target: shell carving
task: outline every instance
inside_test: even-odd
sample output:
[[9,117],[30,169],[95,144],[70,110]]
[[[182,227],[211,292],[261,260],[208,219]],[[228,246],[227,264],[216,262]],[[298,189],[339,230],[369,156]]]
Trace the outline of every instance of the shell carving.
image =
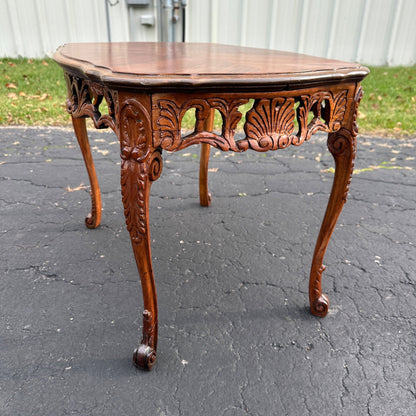
[[291,143],[291,136],[294,130],[295,109],[294,111],[295,100],[292,98],[277,97],[272,99],[264,99],[256,100],[254,106],[247,114],[245,128],[246,137],[252,150],[262,151],[273,150],[286,147]]

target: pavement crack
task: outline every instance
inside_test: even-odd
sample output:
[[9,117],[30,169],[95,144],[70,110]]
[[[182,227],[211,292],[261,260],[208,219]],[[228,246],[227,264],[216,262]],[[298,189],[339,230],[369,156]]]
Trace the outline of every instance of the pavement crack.
[[346,381],[350,376],[350,372],[348,367],[348,363],[344,360],[343,367],[344,369],[344,373],[341,380],[342,387],[343,389],[341,393],[340,399],[342,408],[345,408],[345,397],[350,394],[350,392],[347,386]]
[[4,177],[0,177],[0,180],[8,181],[19,182],[27,183],[35,187],[38,187],[46,189],[63,189],[59,186],[51,186],[43,184],[40,184],[36,183],[29,179],[17,178]]

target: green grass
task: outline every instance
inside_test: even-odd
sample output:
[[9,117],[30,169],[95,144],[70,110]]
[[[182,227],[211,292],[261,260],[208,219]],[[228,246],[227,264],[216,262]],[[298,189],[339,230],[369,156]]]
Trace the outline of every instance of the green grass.
[[416,135],[416,66],[410,67],[371,67],[369,76],[363,81],[364,96],[360,106],[358,120],[361,133],[370,134],[395,136]]
[[50,59],[39,60],[31,59],[0,59],[0,124],[5,125],[67,125],[70,121],[69,115],[65,111],[66,87],[62,70],[55,62]]
[[[70,117],[65,111],[66,88],[61,68],[51,59],[36,60],[30,59],[11,59],[5,58],[0,60],[0,125],[70,125]],[[397,136],[416,135],[416,66],[411,67],[370,67],[371,73],[363,82],[364,97],[361,103],[358,118],[361,134],[368,134],[399,137]],[[182,126],[186,129],[192,129],[193,118],[187,113]],[[217,113],[215,124],[216,130],[221,128],[221,119]]]

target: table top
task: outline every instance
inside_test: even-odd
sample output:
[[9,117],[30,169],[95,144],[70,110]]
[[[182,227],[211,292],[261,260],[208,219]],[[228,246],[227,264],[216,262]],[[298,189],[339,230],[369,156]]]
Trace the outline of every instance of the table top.
[[92,80],[112,86],[121,86],[142,89],[172,89],[213,88],[252,89],[276,87],[281,88],[316,85],[344,80],[360,82],[368,73],[368,69],[358,64],[321,58],[295,53],[264,49],[204,43],[115,42],[113,43],[76,43],[63,45],[55,52],[54,59],[65,69]]

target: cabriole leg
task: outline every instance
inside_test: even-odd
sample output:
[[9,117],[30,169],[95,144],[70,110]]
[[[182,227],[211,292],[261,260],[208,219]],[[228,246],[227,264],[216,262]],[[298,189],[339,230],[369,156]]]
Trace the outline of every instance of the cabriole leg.
[[[199,180],[199,185],[200,205],[208,207],[211,203],[211,195],[208,189],[208,168],[210,152],[210,145],[206,143],[201,143],[200,163]],[[215,110],[211,109],[210,115],[205,121],[204,126],[204,130],[211,132],[213,128]]]
[[123,159],[121,167],[121,189],[127,228],[130,234],[134,254],[140,276],[144,303],[143,320],[143,336],[140,344],[134,352],[133,361],[136,366],[148,370],[152,368],[156,359],[158,328],[158,320],[157,297],[152,265],[149,226],[149,198],[151,183],[160,177],[162,169],[162,159],[160,151],[156,150],[143,161],[137,161],[131,158]]
[[102,210],[100,189],[97,178],[94,164],[90,148],[86,126],[86,118],[76,118],[71,115],[74,131],[82,153],[87,170],[89,178],[91,190],[90,191],[92,206],[91,211],[84,220],[87,227],[92,229],[98,227],[101,221],[101,210]]
[[312,262],[309,287],[309,292],[310,306],[312,314],[322,317],[327,314],[329,306],[328,298],[322,293],[321,282],[321,277],[324,270],[323,260],[329,241],[347,197],[353,169],[356,150],[356,131],[343,128],[335,133],[329,134],[328,141],[328,148],[335,160],[335,173],[334,180],[328,204],[316,244]]

